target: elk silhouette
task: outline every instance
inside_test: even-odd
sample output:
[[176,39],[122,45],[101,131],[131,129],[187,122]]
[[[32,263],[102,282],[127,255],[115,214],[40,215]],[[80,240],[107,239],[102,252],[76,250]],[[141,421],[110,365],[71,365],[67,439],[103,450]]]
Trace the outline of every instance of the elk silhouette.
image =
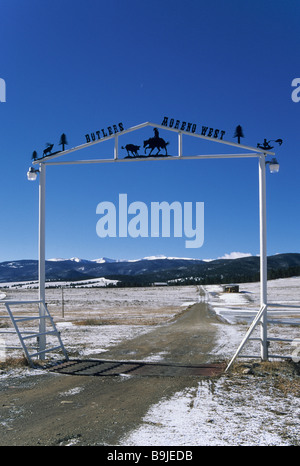
[[47,146],[45,150],[44,148],[43,155],[44,156],[49,155],[51,152],[53,148],[54,144],[47,143]]

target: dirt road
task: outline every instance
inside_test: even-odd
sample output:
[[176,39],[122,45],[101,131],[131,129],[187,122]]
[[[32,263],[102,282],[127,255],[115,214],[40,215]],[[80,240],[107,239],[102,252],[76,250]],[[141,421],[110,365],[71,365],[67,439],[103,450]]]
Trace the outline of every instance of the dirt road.
[[[78,445],[117,445],[121,438],[132,429],[137,428],[150,406],[158,402],[164,397],[170,397],[176,392],[188,387],[195,387],[198,383],[200,377],[179,375],[167,376],[162,373],[157,376],[126,375],[109,376],[68,375],[45,371],[41,374],[21,379],[4,379],[0,384],[0,446],[68,445],[74,443]],[[156,353],[161,358],[160,362],[167,364],[197,365],[213,361],[209,355],[213,348],[216,328],[213,324],[217,322],[215,315],[210,313],[205,303],[200,303],[192,306],[181,316],[176,321],[156,327],[149,333],[118,345],[105,353],[105,359],[112,360],[133,361],[142,360]],[[103,353],[98,357],[103,359]]]

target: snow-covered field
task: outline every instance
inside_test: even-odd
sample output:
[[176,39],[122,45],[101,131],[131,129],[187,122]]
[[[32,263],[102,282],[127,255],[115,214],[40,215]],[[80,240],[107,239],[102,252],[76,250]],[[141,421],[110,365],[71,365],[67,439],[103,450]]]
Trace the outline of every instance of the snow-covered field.
[[[218,314],[228,321],[233,323],[238,322],[251,322],[254,316],[259,309],[260,297],[260,288],[259,283],[248,283],[239,285],[239,293],[223,293],[220,285],[209,285],[205,286],[206,295],[206,299]],[[268,281],[268,315],[273,318],[277,318],[284,319],[285,317],[290,318],[295,316],[295,320],[300,320],[300,277],[291,277],[293,278],[272,280]],[[298,316],[297,311],[294,307],[298,307]]]
[[[176,446],[191,445],[299,445],[300,397],[293,392],[283,392],[270,377],[259,377],[249,374],[225,376],[216,379],[200,380],[197,388],[189,388],[176,394],[170,399],[164,399],[150,408],[138,429],[128,434],[122,441],[121,445],[172,445]],[[195,286],[181,287],[125,288],[63,289],[64,304],[62,308],[62,289],[47,289],[47,302],[68,351],[83,357],[102,352],[124,340],[148,331],[155,322],[159,324],[173,317],[190,304],[204,300],[224,321],[216,324],[218,339],[214,354],[216,358],[230,360],[259,307],[259,283],[240,284],[240,294],[224,294],[219,286],[207,286],[201,289]],[[292,339],[294,344],[299,338],[299,327],[293,324],[300,321],[300,277],[268,281],[268,299],[270,303],[295,306],[299,309],[270,307],[270,318],[289,322],[288,325],[272,325],[270,331],[274,335]],[[4,290],[7,299],[29,300],[38,298],[36,290],[16,286]],[[293,354],[296,358],[300,352],[291,342],[284,345],[276,343],[275,352],[281,354]],[[106,325],[77,325],[79,320],[96,319]],[[250,344],[250,353],[259,353],[258,341]],[[8,377],[17,373],[2,371],[0,377]],[[20,376],[33,373],[28,369],[19,370]]]
[[[163,323],[173,318],[190,305],[199,301],[199,289],[195,286],[181,287],[120,288],[93,287],[89,288],[48,288],[46,292],[46,301],[51,314],[61,335],[64,344],[70,355],[83,356],[90,356],[95,353],[105,352],[107,348],[117,344],[123,340],[129,339],[149,331],[152,325]],[[30,301],[38,299],[37,290],[28,284],[21,284],[9,288],[5,288],[6,300]],[[24,315],[33,312],[37,315],[38,311],[38,304],[12,306],[12,310]],[[6,346],[14,346],[19,344],[16,334],[1,335],[5,340]],[[0,316],[7,316],[4,306],[0,307]],[[49,346],[56,346],[56,342],[48,336]],[[26,331],[37,331],[37,328],[26,325]],[[8,319],[1,319],[2,324],[9,324]],[[19,353],[15,351],[8,354],[15,356]],[[58,354],[52,353],[49,355],[57,358]]]
[[[300,304],[300,277],[292,277],[292,278],[272,280],[268,282],[268,337],[292,340],[292,342],[280,342],[274,341],[270,342],[269,350],[269,354],[281,356],[291,355],[295,350],[295,345],[299,346]],[[222,347],[222,340],[221,335],[225,333],[225,338],[239,335],[239,342],[235,346],[235,350],[241,341],[260,307],[260,288],[259,283],[248,283],[239,285],[239,293],[223,293],[222,287],[218,285],[210,285],[205,287],[205,300],[216,313],[225,321],[231,324],[231,334],[222,326],[220,330],[220,351]],[[244,354],[253,355],[260,355],[259,343],[250,341],[246,346]],[[251,337],[256,338],[260,337],[260,329],[258,325]],[[226,349],[224,355],[226,358]]]

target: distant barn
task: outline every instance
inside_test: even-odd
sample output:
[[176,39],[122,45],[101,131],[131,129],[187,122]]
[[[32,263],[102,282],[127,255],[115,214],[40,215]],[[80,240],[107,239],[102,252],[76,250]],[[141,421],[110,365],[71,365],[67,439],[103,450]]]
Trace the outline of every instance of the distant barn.
[[230,293],[239,293],[239,285],[235,285],[231,284],[229,285],[223,285],[223,292]]

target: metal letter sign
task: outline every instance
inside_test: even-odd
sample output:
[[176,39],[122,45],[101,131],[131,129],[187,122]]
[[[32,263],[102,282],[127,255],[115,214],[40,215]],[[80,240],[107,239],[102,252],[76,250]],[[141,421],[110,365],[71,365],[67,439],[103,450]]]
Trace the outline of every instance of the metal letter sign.
[[[162,126],[165,126],[170,128],[179,129],[177,130],[195,133],[197,125],[193,123],[177,120],[173,118],[164,117],[162,124]],[[212,128],[207,126],[202,126],[201,133],[201,135],[216,138],[218,138],[222,140],[225,133],[225,131],[217,129]]]
[[85,134],[86,141],[87,143],[102,139],[115,134],[124,130],[124,128],[123,123],[119,123],[118,125],[115,124],[111,126],[109,126],[105,129],[98,130],[89,134]]
[[[154,135],[143,141],[144,142],[139,144],[133,143],[129,143],[120,147],[128,152],[126,158],[137,158],[159,156],[169,156],[167,147],[170,143],[162,138],[159,134],[158,128],[154,128]],[[123,123],[120,122],[92,132],[85,134],[86,145],[114,137],[116,137],[123,132],[126,133]],[[188,122],[168,117],[164,117],[161,125],[157,125],[161,128],[166,126],[166,129],[177,130],[178,132],[195,134],[197,136],[196,130],[198,126],[194,123]],[[64,151],[67,143],[66,135],[62,134],[59,144],[62,145],[62,151],[51,152],[55,144],[50,143],[46,143],[46,147],[43,151],[41,158],[35,150],[33,153],[31,158],[35,161],[48,156],[52,156]],[[202,125],[199,134],[201,136],[222,140],[225,133],[225,131]],[[144,155],[138,154],[142,146],[144,150]]]

